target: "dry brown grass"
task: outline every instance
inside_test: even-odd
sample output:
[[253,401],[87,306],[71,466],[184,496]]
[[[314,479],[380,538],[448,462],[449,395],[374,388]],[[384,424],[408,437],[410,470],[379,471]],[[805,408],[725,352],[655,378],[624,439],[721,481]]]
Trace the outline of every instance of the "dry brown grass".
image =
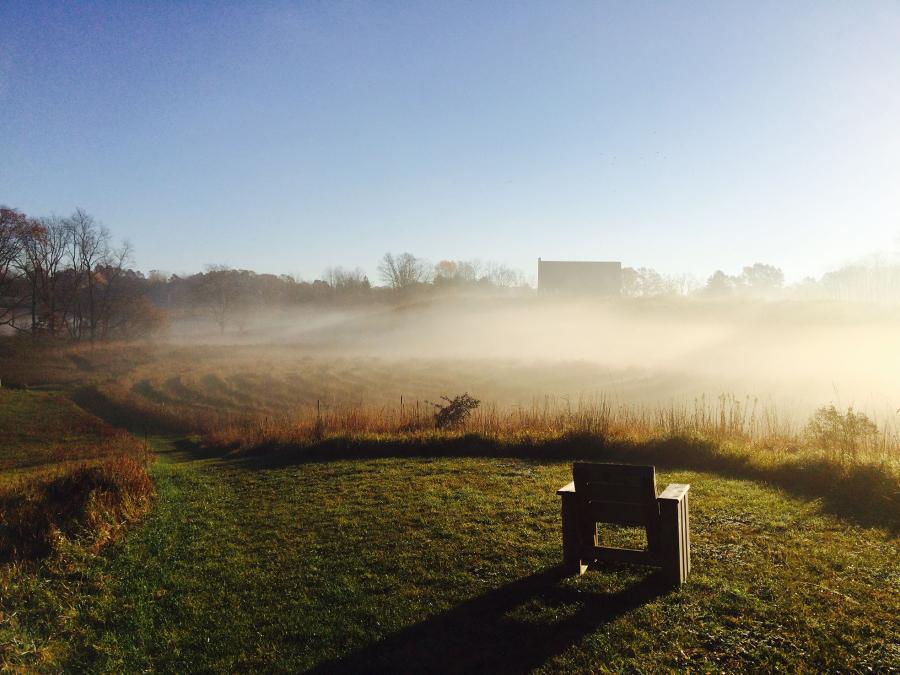
[[828,459],[873,464],[897,464],[900,460],[900,441],[895,430],[888,428],[860,439],[851,456],[832,448],[821,447],[805,431],[804,425],[752,400],[723,395],[712,401],[703,398],[687,403],[674,403],[667,407],[619,404],[603,398],[581,399],[575,403],[548,397],[527,407],[487,404],[474,411],[462,427],[448,430],[436,430],[431,407],[420,400],[396,406],[308,406],[289,414],[260,415],[256,419],[233,421],[222,419],[201,423],[207,440],[215,445],[245,448],[269,444],[302,444],[331,437],[450,437],[468,434],[496,440],[545,440],[576,436],[597,438],[615,442],[642,443],[678,438],[688,438],[720,445],[739,446],[748,451],[783,456],[812,453]]
[[826,447],[804,432],[811,410],[779,408],[767,400],[729,394],[688,398],[675,394],[658,403],[667,384],[628,373],[613,374],[590,363],[533,363],[491,360],[386,359],[362,357],[318,357],[303,349],[280,345],[157,345],[121,343],[30,351],[21,346],[13,362],[0,360],[4,370],[38,383],[61,382],[77,386],[79,403],[124,426],[140,430],[167,430],[201,434],[217,445],[250,446],[268,443],[290,444],[331,436],[434,435],[432,409],[425,401],[466,391],[485,402],[468,420],[463,431],[495,439],[548,438],[577,434],[639,442],[683,436],[742,447],[748,451],[792,455],[801,451],[844,462],[900,463],[900,439],[894,418],[875,418],[880,432],[861,439],[849,453]]
[[106,458],[96,463],[58,469],[52,479],[44,476],[34,480],[24,480],[0,493],[0,560],[21,560],[42,558],[51,553],[61,539],[74,540],[89,551],[96,552],[114,538],[126,524],[146,513],[154,488],[146,469],[146,461],[139,457],[124,454]]
[[114,538],[121,529],[147,511],[153,494],[153,486],[147,471],[150,456],[144,445],[129,435],[86,413],[60,394],[4,390],[0,394],[0,427],[4,432],[4,443],[0,458],[0,562],[44,558],[64,541],[76,542],[88,551],[96,551]]

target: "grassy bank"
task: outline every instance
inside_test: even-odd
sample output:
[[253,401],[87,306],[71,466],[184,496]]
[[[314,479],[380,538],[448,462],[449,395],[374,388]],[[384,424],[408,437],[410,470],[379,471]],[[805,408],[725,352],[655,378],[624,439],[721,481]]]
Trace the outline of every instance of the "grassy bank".
[[499,437],[460,432],[429,432],[425,433],[333,435],[319,439],[312,437],[287,443],[264,441],[243,445],[218,445],[213,441],[207,447],[256,461],[273,464],[344,459],[427,457],[451,457],[514,458],[553,461],[560,458],[650,464],[675,470],[711,471],[729,477],[755,481],[775,487],[795,496],[816,501],[820,509],[867,526],[878,526],[894,533],[900,532],[900,473],[892,463],[843,462],[814,452],[773,453],[731,443],[718,443],[691,437],[663,437],[642,441],[617,440],[595,434],[567,433]]
[[93,591],[94,581],[81,574],[87,563],[149,510],[154,488],[147,472],[149,458],[141,442],[80,409],[60,393],[14,391],[0,390],[0,620],[0,663],[12,668],[55,667],[65,655],[69,638],[77,628],[82,600]]

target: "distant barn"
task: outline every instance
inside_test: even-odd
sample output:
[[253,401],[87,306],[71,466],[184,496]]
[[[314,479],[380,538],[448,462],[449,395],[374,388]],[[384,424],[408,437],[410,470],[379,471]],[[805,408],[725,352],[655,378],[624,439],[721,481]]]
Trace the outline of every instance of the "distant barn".
[[538,258],[538,288],[540,292],[600,296],[616,296],[621,294],[622,286],[622,266],[620,262],[572,261],[545,261]]

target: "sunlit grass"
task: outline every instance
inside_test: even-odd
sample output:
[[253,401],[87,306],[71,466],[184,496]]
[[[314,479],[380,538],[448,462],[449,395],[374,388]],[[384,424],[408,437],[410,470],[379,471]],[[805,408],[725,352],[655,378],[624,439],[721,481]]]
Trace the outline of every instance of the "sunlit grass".
[[112,671],[280,670],[329,672],[455,670],[492,672],[538,668],[548,672],[645,669],[804,671],[884,669],[897,658],[895,620],[900,604],[896,573],[897,542],[881,530],[860,528],[819,512],[816,505],[755,484],[696,472],[661,472],[659,482],[690,482],[694,574],[680,592],[659,595],[645,584],[646,570],[622,566],[595,569],[580,579],[560,578],[559,505],[554,491],[572,476],[569,462],[472,458],[361,459],[324,462],[196,459],[182,451],[156,467],[161,499],[152,517],[101,567],[110,582],[91,608],[98,620],[81,626],[69,664],[81,669]]

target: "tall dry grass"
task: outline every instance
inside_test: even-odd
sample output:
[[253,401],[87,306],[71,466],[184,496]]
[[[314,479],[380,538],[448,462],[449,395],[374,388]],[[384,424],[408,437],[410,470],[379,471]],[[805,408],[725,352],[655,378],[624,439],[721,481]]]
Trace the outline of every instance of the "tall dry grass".
[[404,401],[395,406],[318,405],[302,407],[290,413],[264,415],[242,420],[206,420],[203,425],[207,441],[214,445],[249,448],[265,445],[301,445],[336,437],[424,437],[474,435],[496,440],[545,440],[564,437],[593,437],[609,441],[639,443],[677,438],[686,438],[721,445],[739,446],[750,452],[765,452],[780,455],[815,453],[830,460],[894,464],[900,463],[900,436],[894,427],[883,424],[876,433],[857,438],[851,453],[838,446],[824,444],[807,432],[808,421],[784,414],[773,406],[748,397],[743,399],[724,394],[713,399],[703,397],[688,401],[674,401],[667,406],[653,406],[618,402],[604,397],[580,398],[574,401],[552,397],[534,401],[530,406],[502,406],[486,404],[473,411],[465,423],[455,428],[439,430],[435,428],[432,404],[422,401]]
[[149,508],[154,491],[153,484],[147,471],[147,458],[139,454],[116,454],[93,463],[69,464],[50,473],[43,473],[4,487],[0,494],[0,562],[43,558],[65,542],[76,542],[84,549],[95,552],[114,539],[127,524],[140,518]]
[[114,538],[127,524],[143,515],[149,508],[154,489],[147,469],[152,457],[144,444],[127,433],[85,413],[64,396],[58,394],[0,389],[0,426],[4,431],[0,452],[0,563],[41,559],[66,543],[75,543],[84,550],[96,551]]

